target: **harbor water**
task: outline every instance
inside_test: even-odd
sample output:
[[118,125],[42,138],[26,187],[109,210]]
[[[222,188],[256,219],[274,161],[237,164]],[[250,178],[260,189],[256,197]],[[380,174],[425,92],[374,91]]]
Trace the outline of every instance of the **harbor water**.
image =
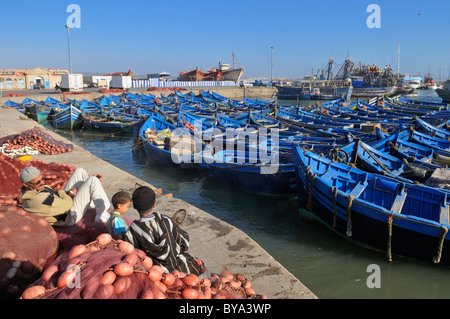
[[[286,199],[267,197],[246,193],[227,186],[199,171],[191,171],[163,168],[149,163],[146,159],[145,151],[129,136],[105,134],[84,130],[71,132],[59,130],[56,132],[106,161],[162,190],[195,206],[221,219],[245,232],[320,298],[366,298],[370,299],[387,298],[450,298],[450,269],[436,265],[420,263],[394,256],[392,263],[387,261],[385,252],[376,252],[349,242],[321,224],[306,218],[299,213],[295,199]],[[440,102],[439,96],[433,91],[420,91],[418,98]],[[279,104],[297,104],[297,101],[280,101]],[[321,101],[301,101],[301,103],[316,103]]]

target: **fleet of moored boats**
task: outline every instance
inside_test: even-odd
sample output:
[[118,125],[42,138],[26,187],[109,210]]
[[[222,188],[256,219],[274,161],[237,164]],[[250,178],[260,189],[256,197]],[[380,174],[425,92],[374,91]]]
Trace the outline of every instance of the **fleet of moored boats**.
[[25,99],[22,103],[6,102],[8,106],[16,108],[39,122],[47,121],[57,128],[75,129],[82,128],[113,133],[132,133],[142,144],[149,160],[159,165],[188,169],[201,169],[225,183],[246,191],[273,196],[296,197],[301,211],[309,212],[335,232],[359,244],[386,252],[389,259],[396,255],[450,266],[449,195],[450,136],[450,112],[447,104],[415,101],[402,98],[376,98],[368,102],[361,101],[349,102],[343,98],[309,106],[281,106],[272,101],[262,101],[251,99],[235,100],[224,97],[214,92],[202,91],[200,95],[175,93],[158,97],[152,95],[127,93],[102,97],[92,101],[69,100],[65,103],[48,97],[44,102]]

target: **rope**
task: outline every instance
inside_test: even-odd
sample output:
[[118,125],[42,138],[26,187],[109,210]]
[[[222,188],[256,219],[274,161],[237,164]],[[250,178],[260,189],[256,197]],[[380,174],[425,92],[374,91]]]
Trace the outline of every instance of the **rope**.
[[[184,209],[180,209],[176,211],[172,217],[172,221],[176,224],[178,225],[182,225],[186,220],[188,216],[188,214],[186,210]],[[183,219],[180,219],[178,216],[179,213],[183,213],[184,215]]]
[[351,208],[353,203],[354,197],[354,196],[350,194],[348,197],[347,214],[347,228],[346,233],[348,237],[351,237],[352,235],[352,229],[351,212]]
[[442,226],[440,231],[438,247],[437,254],[433,259],[434,264],[435,263],[439,263],[441,258],[443,245],[444,243],[445,237],[448,231],[448,230],[446,227]]
[[331,192],[333,197],[333,207],[334,211],[333,218],[333,222],[332,227],[334,228],[336,227],[337,211],[337,202],[336,204],[337,196],[337,188],[338,187],[334,186],[331,188]]
[[387,258],[389,262],[392,262],[391,243],[392,239],[392,231],[393,217],[391,214],[388,218],[388,233],[387,250]]
[[312,198],[313,184],[314,181],[317,175],[317,173],[311,173],[311,168],[309,165],[306,170],[306,179],[307,185],[306,185],[308,192],[308,201],[307,206],[306,206],[309,211],[313,212]]

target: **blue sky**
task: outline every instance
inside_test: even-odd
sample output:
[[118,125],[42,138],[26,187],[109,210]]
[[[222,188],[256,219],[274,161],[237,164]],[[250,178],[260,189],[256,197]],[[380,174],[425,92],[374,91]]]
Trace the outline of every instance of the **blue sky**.
[[[336,63],[342,63],[348,54],[356,62],[360,61],[383,66],[387,64],[397,65],[397,44],[400,43],[400,70],[411,74],[426,73],[430,70],[438,80],[442,55],[442,79],[448,78],[450,63],[450,0],[419,0],[333,0],[297,1],[235,0],[219,1],[187,0],[142,1],[138,0],[120,1],[48,0],[34,1],[16,0],[12,1],[2,1],[0,26],[2,30],[0,57],[0,68],[38,67],[68,68],[67,32],[64,27],[71,13],[65,11],[70,3],[79,4],[81,11],[81,27],[70,31],[72,67],[74,72],[97,72],[102,73],[132,70],[136,75],[165,71],[176,77],[180,71],[198,67],[205,69],[218,66],[219,59],[224,63],[232,63],[232,50],[245,70],[244,77],[270,77],[271,49],[273,45],[273,77],[296,78],[310,74],[312,69],[323,68],[333,55]],[[366,12],[367,6],[373,3],[379,5],[381,12],[381,28],[368,28],[366,22],[371,13]]]

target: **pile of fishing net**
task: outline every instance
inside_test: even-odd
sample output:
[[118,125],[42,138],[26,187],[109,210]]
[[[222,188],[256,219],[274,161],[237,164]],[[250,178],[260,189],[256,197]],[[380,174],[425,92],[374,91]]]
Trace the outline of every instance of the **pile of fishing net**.
[[30,214],[18,207],[9,205],[0,205],[0,298],[19,298],[24,290],[41,276],[43,270],[47,266],[56,258],[58,247],[58,241],[57,236],[52,226],[43,218],[33,214]]
[[437,168],[432,174],[429,178],[424,184],[428,186],[433,187],[449,190],[450,190],[450,172],[448,168]]
[[46,163],[38,159],[32,159],[24,161],[17,159],[11,158],[0,153],[0,204],[11,205],[16,205],[20,200],[20,189],[22,186],[19,176],[20,172],[27,166],[33,166],[40,170],[44,178],[44,183],[53,188],[57,187],[62,189],[70,176],[75,169],[73,166],[66,164]]
[[209,278],[200,279],[197,275],[175,271],[166,274],[161,266],[155,265],[150,257],[146,256],[144,252],[123,241],[115,241],[107,232],[97,236],[96,240],[87,244],[76,245],[69,251],[62,254],[47,267],[40,278],[27,288],[22,294],[21,299],[169,299],[227,299],[248,298],[252,299],[265,298],[265,296],[257,294],[251,287],[251,283],[241,274],[235,275],[226,270],[221,274],[214,274]]
[[4,137],[0,139],[1,153],[13,157],[19,155],[35,155],[39,153],[48,154],[58,154],[73,151],[73,145],[71,144],[56,140],[47,133],[37,128],[24,131],[19,134],[15,134]]
[[23,97],[28,96],[22,93],[14,92],[10,92],[5,94],[4,93],[3,97]]
[[58,255],[68,251],[73,247],[80,244],[85,244],[94,241],[99,234],[103,233],[108,232],[105,224],[99,222],[95,222],[96,211],[95,208],[88,208],[83,217],[83,218],[74,225],[70,226],[60,227],[56,227],[54,228],[56,232],[59,243]]
[[127,91],[128,90],[120,89],[99,89],[98,92],[101,93],[126,93]]

